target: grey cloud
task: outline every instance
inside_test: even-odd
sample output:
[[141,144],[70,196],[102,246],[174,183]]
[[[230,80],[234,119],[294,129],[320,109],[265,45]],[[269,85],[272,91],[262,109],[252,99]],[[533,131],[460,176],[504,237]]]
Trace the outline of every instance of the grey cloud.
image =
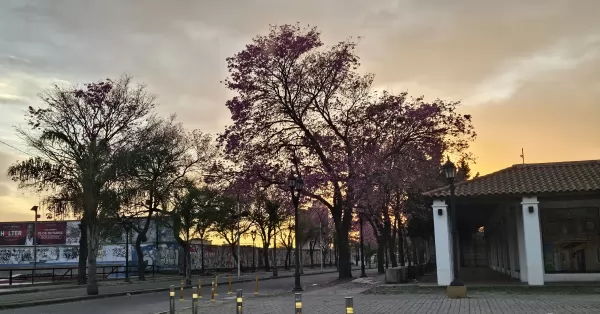
[[226,76],[225,58],[240,50],[256,34],[265,32],[269,24],[293,23],[297,22],[319,26],[327,43],[332,43],[350,36],[364,36],[359,51],[365,70],[376,74],[376,83],[381,85],[411,82],[459,99],[469,96],[480,82],[501,71],[505,62],[537,53],[561,41],[586,36],[600,29],[600,21],[596,16],[600,9],[600,2],[593,0],[581,0],[576,3],[562,0],[529,1],[513,0],[502,1],[478,0],[442,1],[393,0],[371,2],[360,0],[305,1],[277,0],[249,1],[179,1],[174,6],[161,0],[113,1],[34,1],[12,0],[0,12],[0,53],[30,60],[33,67],[8,69],[29,74],[30,79],[23,78],[22,95],[33,103],[35,94],[48,87],[50,77],[78,82],[117,76],[125,72],[148,84],[148,89],[157,94],[161,113],[177,112],[180,120],[209,132],[219,131],[228,120],[228,113],[223,105],[229,94],[219,82]]

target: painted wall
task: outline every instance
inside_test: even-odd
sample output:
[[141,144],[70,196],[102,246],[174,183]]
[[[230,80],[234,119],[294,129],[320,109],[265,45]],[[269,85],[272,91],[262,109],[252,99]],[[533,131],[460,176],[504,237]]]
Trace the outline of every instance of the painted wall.
[[[158,266],[158,270],[177,270],[182,260],[182,251],[176,242],[171,230],[166,228],[159,228],[158,251],[156,247],[156,231],[155,224],[151,222],[146,241],[142,243],[143,259],[147,267]],[[73,267],[77,265],[79,254],[79,241],[81,233],[78,221],[68,221],[66,228],[66,237],[64,245],[37,245],[37,267]],[[124,265],[126,252],[126,233],[117,223],[114,227],[102,233],[101,245],[98,252],[97,260],[99,265]],[[32,267],[34,254],[34,247],[25,245],[6,245],[0,247],[0,268]],[[235,268],[236,265],[229,246],[204,245],[205,268]],[[191,245],[192,269],[201,269],[201,260],[200,245]],[[252,266],[253,251],[251,247],[243,246],[241,250],[242,265],[248,267]],[[137,265],[138,257],[132,242],[136,239],[136,234],[132,231],[129,252],[129,258],[131,265]],[[285,248],[277,248],[277,265],[281,268],[284,264],[286,252]],[[255,263],[257,267],[262,264],[260,251],[257,247],[254,252]],[[310,256],[307,249],[303,254],[304,266],[310,266]],[[314,261],[317,266],[320,262],[319,253],[315,250]],[[270,265],[273,265],[272,253],[270,253]],[[294,259],[292,250],[292,264]]]

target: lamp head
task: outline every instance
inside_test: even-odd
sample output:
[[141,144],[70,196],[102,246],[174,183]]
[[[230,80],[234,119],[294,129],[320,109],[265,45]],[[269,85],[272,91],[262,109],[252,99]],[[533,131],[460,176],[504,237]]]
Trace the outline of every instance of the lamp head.
[[449,156],[446,162],[443,166],[444,174],[447,180],[451,181],[454,180],[454,179],[456,175],[456,166],[450,161]]

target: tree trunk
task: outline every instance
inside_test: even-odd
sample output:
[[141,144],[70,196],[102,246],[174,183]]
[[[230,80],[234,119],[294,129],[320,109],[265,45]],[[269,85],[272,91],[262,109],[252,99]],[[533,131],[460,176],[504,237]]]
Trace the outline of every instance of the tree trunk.
[[378,273],[382,274],[385,273],[384,262],[384,246],[380,244],[379,246],[378,244],[377,255],[377,261]]
[[264,261],[265,271],[270,271],[269,254],[269,246],[267,242],[267,244],[263,243],[263,251],[262,249],[263,257]]
[[338,234],[338,245],[339,243],[338,252],[338,261],[339,265],[338,269],[339,275],[339,279],[347,279],[352,278],[351,263],[351,253],[349,241],[350,220],[346,217],[345,221],[342,222]]
[[191,256],[189,239],[185,246],[185,266],[186,264],[185,273],[185,281],[187,285],[191,285]]
[[[392,238],[392,225],[391,218],[387,210],[387,208],[383,208],[382,213],[383,211],[383,226],[382,235],[384,236],[386,243],[386,250],[385,254],[386,264],[386,268],[389,268],[390,259],[394,259],[394,253],[393,255],[394,248],[394,244]],[[391,262],[394,264],[394,261]]]
[[98,226],[93,223],[89,223],[89,219],[86,225],[88,245],[87,263],[88,269],[87,292],[88,295],[98,295],[99,291],[98,287],[96,273],[97,275],[97,262],[98,240]]
[[388,254],[390,257],[392,267],[397,267],[398,265],[396,256],[395,252],[396,244],[395,240],[396,238],[396,232],[397,228],[395,222],[391,233],[391,235],[390,240],[388,244]]
[[140,281],[145,281],[145,268],[143,256],[143,252],[141,246],[141,238],[139,233],[136,238],[135,247],[136,252],[138,260],[138,277]]
[[203,274],[205,272],[205,268],[204,251],[204,237],[202,237],[201,240],[201,270]]
[[[233,265],[236,270],[237,268],[238,258],[239,258],[236,252],[236,246],[235,244],[231,244],[230,246],[233,258],[234,258],[234,265]],[[241,266],[240,267],[241,269]]]
[[402,228],[400,225],[397,229],[397,235],[399,246],[399,254],[400,266],[405,266],[405,258],[406,260],[404,249],[404,239],[403,235]]
[[85,219],[82,219],[79,226],[81,233],[79,244],[79,248],[78,271],[78,285],[82,285],[86,284],[87,257],[88,253],[86,224]]
[[313,269],[315,268],[314,257],[314,250],[311,248],[309,251],[310,258],[311,264],[311,268]]
[[289,262],[291,251],[290,249],[286,248],[286,254],[285,258],[284,267],[285,270],[289,270]]

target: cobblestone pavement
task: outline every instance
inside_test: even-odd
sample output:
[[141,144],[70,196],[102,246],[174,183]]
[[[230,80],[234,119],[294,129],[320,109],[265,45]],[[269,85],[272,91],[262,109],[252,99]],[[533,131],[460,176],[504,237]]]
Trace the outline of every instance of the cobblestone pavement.
[[[347,284],[329,288],[325,288],[308,292],[303,295],[303,313],[311,314],[316,313],[345,313],[345,296],[353,296],[355,313],[485,313],[524,313],[531,314],[538,313],[542,314],[583,313],[600,313],[600,297],[596,295],[523,295],[491,293],[474,293],[467,299],[454,300],[446,298],[443,294],[405,294],[388,295],[360,294],[367,287],[351,284]],[[291,293],[275,297],[259,297],[249,296],[244,299],[244,314],[277,314],[294,313],[294,297]],[[218,303],[201,302],[199,313],[224,314],[232,314],[236,311],[234,301]],[[177,313],[191,314],[191,310],[181,310]]]

